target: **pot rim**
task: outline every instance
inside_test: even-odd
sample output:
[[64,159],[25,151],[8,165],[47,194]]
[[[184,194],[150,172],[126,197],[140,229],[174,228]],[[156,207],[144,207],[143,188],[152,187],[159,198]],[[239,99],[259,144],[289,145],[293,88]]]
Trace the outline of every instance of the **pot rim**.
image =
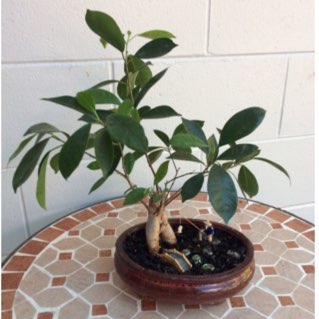
[[[126,263],[133,267],[137,270],[150,275],[159,279],[166,280],[179,279],[177,280],[190,282],[207,281],[207,279],[213,280],[217,282],[222,281],[226,278],[233,276],[237,274],[240,275],[243,269],[250,265],[254,257],[254,250],[253,245],[249,239],[245,235],[239,231],[227,225],[212,221],[215,228],[228,232],[240,239],[247,248],[247,252],[244,260],[233,268],[227,271],[215,274],[198,275],[194,275],[174,274],[163,273],[150,269],[144,267],[134,261],[128,256],[124,250],[123,246],[125,238],[130,234],[140,229],[145,228],[146,222],[135,225],[129,228],[122,233],[119,237],[116,242],[116,254],[118,254],[124,259]],[[170,218],[169,220],[171,224],[175,224],[180,222],[180,218]],[[188,219],[196,224],[203,221],[200,219]],[[188,222],[182,219],[182,224],[186,224]]]

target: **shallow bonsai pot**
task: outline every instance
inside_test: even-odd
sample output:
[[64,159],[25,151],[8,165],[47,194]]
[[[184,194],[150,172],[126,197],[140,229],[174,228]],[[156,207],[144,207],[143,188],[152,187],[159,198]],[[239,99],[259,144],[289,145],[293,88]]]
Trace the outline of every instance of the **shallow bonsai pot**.
[[[145,268],[133,261],[126,253],[124,249],[124,243],[127,236],[145,227],[145,223],[140,224],[132,227],[123,232],[116,242],[115,263],[116,270],[123,281],[135,291],[139,296],[153,299],[185,304],[201,304],[205,303],[212,304],[216,304],[236,294],[246,286],[252,278],[255,270],[254,253],[253,245],[248,238],[238,231],[226,225],[214,222],[214,228],[223,230],[238,238],[246,247],[246,255],[244,260],[233,269],[218,274],[198,275],[169,274],[159,272]],[[180,219],[171,219],[170,222],[172,226],[180,223]],[[192,222],[199,226],[201,225],[201,221],[197,219],[191,219]]]

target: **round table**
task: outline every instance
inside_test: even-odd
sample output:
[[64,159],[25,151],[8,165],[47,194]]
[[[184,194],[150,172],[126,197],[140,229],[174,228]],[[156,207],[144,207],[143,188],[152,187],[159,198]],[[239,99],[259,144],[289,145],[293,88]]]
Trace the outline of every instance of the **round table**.
[[[172,318],[187,319],[195,318],[252,319],[271,318],[276,319],[299,318],[306,319],[314,318],[314,226],[286,212],[255,202],[239,201],[238,211],[229,224],[240,230],[253,241],[255,251],[256,271],[251,283],[239,294],[216,306],[201,304],[187,305],[158,302],[151,299],[141,299],[123,283],[115,271],[113,259],[115,240],[126,228],[146,220],[146,212],[142,205],[124,206],[121,198],[98,204],[67,216],[39,232],[20,247],[4,264],[2,270],[2,319],[29,319],[114,318],[155,319]],[[220,221],[219,217],[213,212],[206,193],[201,193],[192,200],[183,203],[178,199],[173,201],[168,207],[169,215],[175,217],[199,218]]]

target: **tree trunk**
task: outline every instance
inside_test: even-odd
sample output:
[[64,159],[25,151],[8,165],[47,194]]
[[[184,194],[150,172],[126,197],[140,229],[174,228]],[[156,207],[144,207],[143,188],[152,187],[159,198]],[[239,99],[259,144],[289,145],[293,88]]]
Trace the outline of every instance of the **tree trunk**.
[[160,247],[160,240],[172,245],[176,244],[176,238],[175,234],[168,221],[167,214],[165,208],[150,202],[150,206],[148,213],[148,218],[146,226],[146,239],[148,248],[150,253],[155,254],[159,253]]

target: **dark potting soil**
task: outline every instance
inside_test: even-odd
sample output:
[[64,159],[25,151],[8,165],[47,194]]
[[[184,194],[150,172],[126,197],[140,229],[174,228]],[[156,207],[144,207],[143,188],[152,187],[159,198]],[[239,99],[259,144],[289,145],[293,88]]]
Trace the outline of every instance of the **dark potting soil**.
[[[215,229],[214,238],[211,243],[206,240],[198,241],[198,230],[190,225],[184,223],[182,234],[176,234],[177,238],[177,245],[172,247],[162,243],[162,249],[167,249],[174,248],[180,251],[187,249],[192,251],[188,258],[194,266],[188,271],[183,274],[200,275],[211,273],[220,273],[231,269],[243,261],[246,255],[246,248],[239,239],[222,230]],[[124,249],[131,259],[146,268],[165,273],[176,274],[180,274],[176,268],[156,256],[151,255],[148,251],[146,243],[145,230],[143,229],[131,234],[126,240],[124,244]],[[200,263],[196,264],[191,258],[195,255],[200,255],[201,259]],[[204,264],[214,265],[215,269],[203,269]],[[177,227],[172,226],[175,232]]]

